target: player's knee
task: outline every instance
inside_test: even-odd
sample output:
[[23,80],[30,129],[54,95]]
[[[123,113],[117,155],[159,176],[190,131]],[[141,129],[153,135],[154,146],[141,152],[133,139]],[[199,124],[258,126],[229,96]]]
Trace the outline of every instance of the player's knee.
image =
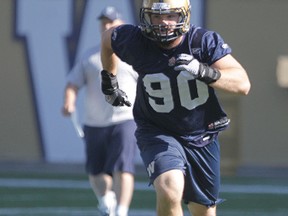
[[182,171],[176,170],[172,170],[174,171],[169,171],[161,175],[154,181],[154,185],[157,193],[157,199],[158,199],[164,202],[173,203],[177,203],[181,202],[183,193],[184,183],[184,179]]
[[160,202],[174,204],[180,203],[182,199],[182,193],[179,193],[179,191],[169,188],[162,188],[158,190],[157,191],[157,198]]

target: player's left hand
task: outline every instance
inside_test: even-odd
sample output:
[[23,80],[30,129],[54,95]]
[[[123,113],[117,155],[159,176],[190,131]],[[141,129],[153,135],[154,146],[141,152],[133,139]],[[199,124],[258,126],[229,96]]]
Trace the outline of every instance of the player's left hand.
[[199,76],[199,71],[200,65],[199,61],[192,56],[193,55],[185,54],[179,54],[177,58],[176,59],[174,70],[179,71],[186,71],[193,75],[196,78],[200,77]]
[[199,80],[207,84],[208,85],[220,79],[221,75],[220,71],[218,69],[210,67],[206,64],[201,63],[195,58],[191,55],[183,53],[178,55],[175,61],[175,65],[174,70],[179,71],[186,71],[193,75],[194,78]]

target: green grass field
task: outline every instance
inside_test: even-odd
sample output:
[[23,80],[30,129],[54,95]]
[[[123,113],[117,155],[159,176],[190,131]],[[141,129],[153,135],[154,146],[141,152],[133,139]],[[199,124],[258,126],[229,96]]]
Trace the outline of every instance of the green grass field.
[[[11,216],[69,216],[88,216],[96,215],[96,200],[92,191],[89,186],[85,173],[70,174],[64,173],[14,172],[7,172],[0,171],[0,215]],[[272,178],[260,178],[253,177],[247,178],[241,177],[223,177],[222,184],[221,197],[228,200],[218,206],[218,216],[269,216],[288,216],[288,179]],[[137,174],[136,179],[135,191],[130,210],[130,216],[149,216],[155,215],[155,194],[147,185],[147,180],[145,176]],[[189,215],[186,208],[185,215]]]

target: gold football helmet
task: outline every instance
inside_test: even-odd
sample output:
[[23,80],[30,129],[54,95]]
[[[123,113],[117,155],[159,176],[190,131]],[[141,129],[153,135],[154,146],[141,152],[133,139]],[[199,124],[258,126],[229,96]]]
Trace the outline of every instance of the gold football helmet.
[[[163,42],[168,42],[175,39],[179,37],[183,34],[189,31],[190,25],[190,11],[191,7],[190,4],[190,0],[143,0],[142,6],[140,10],[140,25],[143,35],[148,38],[154,41]],[[167,25],[163,24],[159,25],[153,25],[150,18],[151,14],[169,14],[172,13],[178,13],[180,16],[178,23],[174,26],[168,26],[174,29],[173,33],[168,33]],[[166,31],[166,35],[162,33]]]

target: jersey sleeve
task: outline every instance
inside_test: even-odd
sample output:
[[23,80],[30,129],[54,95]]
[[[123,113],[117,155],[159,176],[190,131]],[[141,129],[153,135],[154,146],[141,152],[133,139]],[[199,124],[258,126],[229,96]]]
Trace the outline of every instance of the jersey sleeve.
[[66,81],[67,79],[67,83],[70,83],[78,87],[79,88],[83,87],[85,84],[85,69],[82,61],[79,61],[78,63],[74,65],[74,66],[67,76]]
[[121,25],[114,29],[111,38],[111,45],[113,50],[118,57],[123,61],[131,65],[135,58],[141,50],[139,50],[139,43],[141,43],[141,31],[137,26],[129,25],[131,24],[127,24],[125,25]]
[[75,85],[79,88],[80,88],[87,84],[87,80],[90,72],[92,70],[101,71],[102,69],[102,65],[100,59],[100,46],[96,46],[94,47],[89,48],[91,49],[86,50],[82,57],[78,59],[75,64],[71,70],[68,74],[66,79],[68,83]]
[[197,56],[198,60],[209,65],[213,65],[212,64],[226,55],[231,53],[233,51],[232,50],[228,44],[224,42],[223,38],[217,33],[213,31],[211,31],[201,28],[196,28],[194,32],[193,31],[192,36],[190,39],[190,44],[192,44],[193,55],[194,54]]
[[[207,31],[204,36],[202,42],[202,44],[205,50],[206,50],[204,53],[204,58],[208,59],[207,64],[210,65],[212,64],[226,55],[231,53],[232,51],[230,47],[227,43],[225,43],[221,36],[217,33],[212,31]],[[208,57],[209,55],[209,59]]]

